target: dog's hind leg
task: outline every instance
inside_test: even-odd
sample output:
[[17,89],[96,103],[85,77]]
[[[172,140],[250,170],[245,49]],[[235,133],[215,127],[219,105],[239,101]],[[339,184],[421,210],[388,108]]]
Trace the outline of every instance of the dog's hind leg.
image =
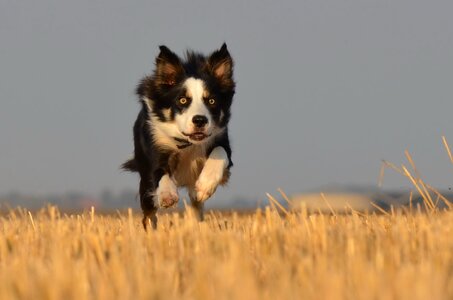
[[157,226],[157,208],[154,201],[154,192],[155,188],[153,187],[152,183],[149,179],[145,177],[140,180],[140,202],[143,213],[142,223],[146,231],[149,224],[155,230]]
[[189,196],[191,203],[192,208],[194,211],[195,215],[199,221],[204,221],[204,202],[201,202],[197,200],[196,191],[193,189],[189,189]]
[[142,220],[142,223],[145,230],[147,230],[149,224],[150,226],[151,224],[151,228],[156,229],[157,227],[157,209],[154,209],[146,211],[144,210],[143,212],[144,216]]

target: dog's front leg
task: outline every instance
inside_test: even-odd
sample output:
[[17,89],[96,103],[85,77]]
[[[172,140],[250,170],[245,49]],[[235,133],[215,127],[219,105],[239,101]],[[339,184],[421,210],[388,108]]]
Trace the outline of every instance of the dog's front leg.
[[178,202],[179,196],[178,198],[177,188],[174,182],[168,174],[160,175],[155,173],[154,178],[147,176],[142,176],[140,183],[140,194],[141,206],[144,214],[143,223],[145,230],[150,222],[153,228],[157,228],[157,217],[156,215],[158,208],[162,207],[167,208],[174,205]]
[[226,176],[227,170],[229,163],[229,159],[227,154],[224,148],[219,146],[212,150],[195,184],[196,198],[197,202],[203,202],[207,200],[215,191],[218,185],[223,181],[225,181],[224,176]]
[[168,174],[164,174],[159,181],[155,197],[155,206],[158,207],[168,208],[174,206],[178,202],[179,198],[177,191],[177,187],[175,183],[172,178]]

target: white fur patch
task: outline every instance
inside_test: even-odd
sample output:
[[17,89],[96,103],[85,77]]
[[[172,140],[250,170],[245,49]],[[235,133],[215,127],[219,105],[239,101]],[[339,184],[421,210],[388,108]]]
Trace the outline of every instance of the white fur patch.
[[227,168],[229,162],[227,154],[223,147],[218,146],[211,153],[205,164],[199,177],[195,185],[195,189],[197,197],[197,201],[204,202],[214,193],[216,189],[223,177],[225,169]]
[[175,205],[178,201],[179,197],[177,192],[177,188],[174,182],[167,173],[160,179],[156,193],[156,201],[155,205],[158,207],[170,207]]
[[[152,100],[144,96],[142,99],[146,106],[148,114],[151,120],[152,121],[148,121],[148,126],[150,131],[153,135],[155,144],[163,148],[178,149],[177,144],[173,137],[185,138],[180,132],[175,122],[173,121],[162,122],[153,114],[152,109]],[[170,119],[170,109],[162,111],[166,119]]]
[[179,132],[175,123],[173,122],[161,122],[156,116],[152,116],[150,121],[148,123],[151,131],[152,131],[155,144],[160,147],[173,149],[177,149],[177,145],[174,137],[185,138]]

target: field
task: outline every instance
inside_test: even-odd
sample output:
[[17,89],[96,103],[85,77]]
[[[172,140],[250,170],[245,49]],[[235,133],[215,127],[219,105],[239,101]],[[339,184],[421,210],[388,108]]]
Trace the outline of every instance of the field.
[[[199,222],[190,209],[160,215],[157,229],[146,232],[142,228],[141,215],[131,211],[108,215],[97,214],[94,209],[81,214],[63,214],[55,207],[49,206],[34,214],[24,209],[14,209],[0,216],[0,299],[431,299],[453,299],[453,205],[431,186],[423,181],[410,155],[406,151],[409,167],[384,162],[384,166],[399,172],[411,182],[415,192],[423,198],[423,202],[385,211],[376,206],[379,213],[362,213],[349,206],[347,213],[339,214],[332,207],[327,199],[321,194],[330,209],[328,213],[308,212],[305,206],[290,211],[268,194],[270,206],[247,213],[210,211],[203,222]],[[445,138],[442,138],[452,163],[453,157]],[[291,202],[282,191],[284,200]]]
[[452,210],[420,212],[416,210],[367,215],[352,211],[347,215],[328,214],[308,214],[305,210],[289,212],[275,205],[249,214],[210,212],[205,223],[198,222],[190,211],[161,215],[158,230],[145,232],[141,226],[140,216],[131,211],[114,215],[99,215],[93,211],[78,215],[63,215],[54,207],[48,207],[33,215],[25,210],[14,210],[0,218],[0,299],[414,299],[453,299],[453,214]]

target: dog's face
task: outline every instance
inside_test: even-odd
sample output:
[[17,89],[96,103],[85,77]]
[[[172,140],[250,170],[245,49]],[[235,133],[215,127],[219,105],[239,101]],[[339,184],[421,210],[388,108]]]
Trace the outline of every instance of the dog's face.
[[156,136],[172,139],[177,142],[196,144],[203,144],[220,133],[226,128],[230,117],[230,111],[235,85],[233,78],[233,62],[225,44],[219,49],[207,57],[193,52],[187,52],[187,59],[183,61],[165,46],[160,47],[161,52],[156,59],[156,68],[153,76],[145,78],[139,86],[137,91],[152,116],[152,126]]

